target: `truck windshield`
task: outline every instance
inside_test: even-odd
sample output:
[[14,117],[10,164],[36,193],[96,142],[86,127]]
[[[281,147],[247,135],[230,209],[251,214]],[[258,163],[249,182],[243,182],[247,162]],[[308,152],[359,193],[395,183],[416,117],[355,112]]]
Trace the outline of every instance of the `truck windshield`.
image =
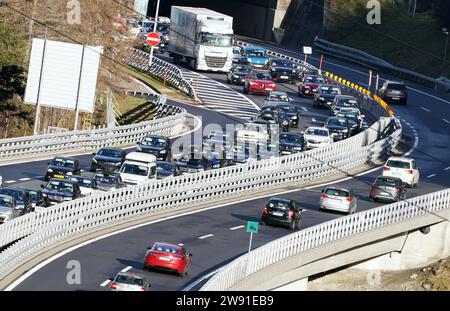
[[201,44],[204,45],[212,46],[231,47],[232,45],[232,35],[215,34],[209,33],[202,33],[201,36]]
[[133,164],[125,162],[122,167],[120,171],[122,173],[135,175],[142,176],[147,176],[148,174],[148,167],[135,164]]

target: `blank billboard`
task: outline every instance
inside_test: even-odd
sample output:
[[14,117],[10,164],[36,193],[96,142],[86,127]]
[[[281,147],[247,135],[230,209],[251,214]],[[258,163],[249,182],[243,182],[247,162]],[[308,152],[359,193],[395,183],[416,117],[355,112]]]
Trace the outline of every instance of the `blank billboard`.
[[78,103],[78,110],[92,113],[94,109],[96,87],[102,47],[83,46],[76,44],[40,39],[33,39],[27,83],[25,95],[25,103],[35,104],[39,101],[39,105],[44,106],[75,110]]

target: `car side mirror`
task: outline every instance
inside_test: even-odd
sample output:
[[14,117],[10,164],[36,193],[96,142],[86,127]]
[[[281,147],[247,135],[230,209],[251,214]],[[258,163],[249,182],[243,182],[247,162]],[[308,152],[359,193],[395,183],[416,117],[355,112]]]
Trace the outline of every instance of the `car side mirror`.
[[189,253],[189,257],[192,257],[193,256],[192,253]]
[[110,281],[114,281],[114,277],[110,277],[109,279]]
[[41,184],[40,186],[43,190],[45,186]]
[[146,247],[147,250],[151,250],[151,247]]
[[321,191],[323,194],[325,190],[323,189]]

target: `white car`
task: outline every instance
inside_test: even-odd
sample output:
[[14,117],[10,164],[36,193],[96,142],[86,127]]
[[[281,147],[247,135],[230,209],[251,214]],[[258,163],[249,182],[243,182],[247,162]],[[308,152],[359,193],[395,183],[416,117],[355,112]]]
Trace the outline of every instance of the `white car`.
[[403,183],[407,184],[410,187],[417,187],[419,183],[420,175],[420,170],[415,159],[410,158],[398,157],[390,157],[387,161],[383,169],[382,176],[392,177],[396,177],[401,179]]
[[310,127],[305,130],[304,135],[305,142],[308,149],[317,148],[327,146],[333,143],[333,138],[330,134],[329,130],[327,128],[321,127]]

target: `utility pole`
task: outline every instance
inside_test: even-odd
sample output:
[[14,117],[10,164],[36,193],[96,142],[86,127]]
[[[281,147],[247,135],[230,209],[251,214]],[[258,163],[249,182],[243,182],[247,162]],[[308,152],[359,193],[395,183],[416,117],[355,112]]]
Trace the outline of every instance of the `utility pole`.
[[[159,12],[160,0],[158,0],[157,3],[156,12],[155,17],[153,33],[157,31],[157,21]],[[152,64],[153,54],[154,50],[154,46],[152,44],[151,48],[149,60],[149,70]]]
[[447,54],[448,44],[449,36],[449,32],[447,28],[443,28],[442,30],[444,35],[446,36],[444,50],[443,57],[443,61],[446,62],[447,60]]

